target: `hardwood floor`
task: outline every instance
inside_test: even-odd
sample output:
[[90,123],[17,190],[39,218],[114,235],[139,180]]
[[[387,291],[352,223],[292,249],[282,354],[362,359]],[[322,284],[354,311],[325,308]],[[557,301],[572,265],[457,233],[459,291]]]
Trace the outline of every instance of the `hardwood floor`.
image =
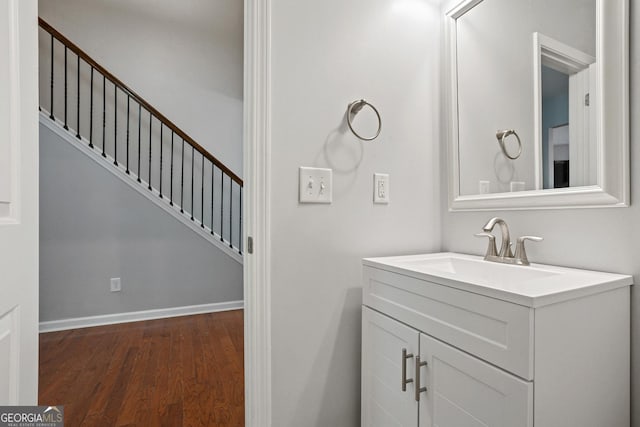
[[235,427],[244,425],[243,317],[243,311],[233,311],[96,327],[40,334],[39,401],[41,405],[64,405],[65,426],[142,426],[146,427],[165,426],[216,426]]

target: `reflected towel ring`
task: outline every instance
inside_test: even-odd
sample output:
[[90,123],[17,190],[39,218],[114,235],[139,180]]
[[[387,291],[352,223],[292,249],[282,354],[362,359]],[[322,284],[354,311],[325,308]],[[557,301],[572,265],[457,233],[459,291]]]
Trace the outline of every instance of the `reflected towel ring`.
[[[506,157],[512,160],[515,160],[519,158],[522,152],[522,144],[520,139],[516,131],[512,129],[502,130],[497,131],[496,136],[498,140],[501,150]],[[505,142],[506,138],[511,135],[513,135],[516,137],[518,144],[518,150],[517,155],[513,156],[509,154],[506,148]]]
[[[351,102],[348,106],[347,115],[347,120],[349,128],[357,138],[366,141],[371,141],[377,138],[381,131],[382,126],[382,122],[381,117],[377,109],[371,104],[363,99],[362,99]],[[364,137],[360,135],[354,130],[352,122],[352,118],[361,111],[364,106],[369,106],[375,113],[377,117],[378,121],[378,128],[376,134],[372,137]]]

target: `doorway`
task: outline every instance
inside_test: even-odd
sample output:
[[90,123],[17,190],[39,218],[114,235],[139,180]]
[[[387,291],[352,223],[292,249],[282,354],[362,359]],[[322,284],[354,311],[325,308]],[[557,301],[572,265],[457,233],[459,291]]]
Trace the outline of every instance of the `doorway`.
[[[208,195],[209,191],[214,192],[215,188],[214,188],[213,184],[209,187],[206,185],[210,182],[207,175],[205,175],[209,173],[203,163],[200,170],[202,174],[201,174],[199,178],[198,173],[192,173],[198,170],[198,163],[200,160],[193,150],[191,153],[191,157],[186,159],[185,163],[188,165],[190,159],[191,163],[191,172],[189,175],[189,168],[187,165],[187,176],[190,175],[191,183],[187,178],[186,182],[181,182],[181,184],[185,185],[181,192],[187,193],[187,200],[190,195],[191,199],[190,206],[192,215],[191,220],[193,221],[195,216],[196,223],[203,228],[208,227],[213,231],[213,225],[218,223],[218,217],[214,217],[214,212],[217,212],[218,205],[214,206],[215,202],[212,196],[211,200],[212,210],[211,208],[212,213],[207,216],[208,212],[205,212],[205,207],[209,207],[208,200],[203,196]],[[138,165],[138,169],[134,171],[135,167],[136,159],[135,150],[133,150],[132,161],[132,168],[131,172],[136,174],[138,177],[142,176],[144,181],[145,172],[155,171],[152,166],[160,165],[160,168],[162,168],[162,160],[158,159],[158,156],[153,157],[150,152],[157,153],[162,153],[159,155],[165,154],[165,160],[171,156],[169,155],[174,153],[174,149],[163,149],[163,144],[168,144],[167,134],[165,132],[164,137],[160,134],[160,149],[158,150],[155,145],[149,142],[148,146],[143,146],[142,153],[146,152],[147,147],[149,150],[149,166],[145,169],[145,162],[139,162],[140,156],[139,154],[137,158],[139,163],[142,163],[142,169]],[[118,132],[116,129],[116,136],[112,137],[114,142],[110,142],[109,136],[106,137],[106,142],[107,143],[103,142],[103,146],[98,148],[103,150],[102,153],[97,153],[104,157],[104,153],[108,157],[112,158],[119,162],[121,167],[123,166],[122,153],[124,152],[128,154],[130,150],[126,147],[123,151],[122,145],[119,145],[118,140]],[[120,118],[119,124],[120,128],[120,132],[124,135],[126,126],[129,122],[129,118],[123,121],[122,118],[125,113],[122,113],[125,109],[124,101],[125,97],[116,90],[114,90],[115,95],[111,99],[106,94],[107,90],[103,89],[102,102],[103,100],[103,105],[112,102],[116,105],[116,112],[124,114]],[[220,235],[222,235],[224,230],[231,230],[234,234],[227,239],[231,244],[233,246],[242,250],[242,244],[243,240],[240,236],[242,237],[243,231],[237,229],[235,224],[232,220],[227,227],[226,221],[221,221],[222,225],[220,227]],[[108,280],[102,281],[104,282],[101,286],[106,284],[114,279],[121,279],[121,282],[116,287],[120,286],[121,291],[120,295],[116,294],[115,298],[120,298],[120,296],[125,295],[128,289],[130,290],[132,286],[136,286],[130,278],[128,281],[124,273],[121,275],[124,277],[109,277],[112,276],[118,276],[118,274],[112,274],[102,275]],[[149,136],[149,138],[156,137],[158,132],[162,133],[163,128],[166,132],[166,127],[164,128],[156,122],[155,123],[155,118],[151,118],[150,123],[146,128],[144,124],[142,125],[138,124],[138,134],[143,133],[143,140],[146,140],[145,135],[145,131]],[[159,329],[157,328],[168,330],[171,328],[166,325],[167,322],[160,322],[165,324],[162,327],[157,326],[153,321],[145,321],[146,326],[150,327],[152,331]],[[114,114],[112,119],[107,114],[107,119],[102,119],[102,131],[104,136],[105,121],[109,125],[111,120],[115,128],[116,121],[119,119],[116,118],[117,114]],[[95,304],[99,308],[105,304],[106,298],[113,296],[109,289],[109,293],[103,292],[107,296],[98,298]],[[230,184],[223,184],[220,192],[230,195],[234,195],[234,191]],[[87,126],[83,126],[83,120],[91,119],[91,115],[86,116],[82,115],[85,113],[78,113],[77,116],[80,119],[77,119],[78,127],[82,128]],[[67,77],[66,72],[61,73],[56,70],[55,74],[58,76],[65,74],[65,84],[68,77],[71,82],[72,78],[71,75],[75,72],[79,73],[78,69],[82,67],[77,67],[76,69],[72,69]],[[238,206],[237,201],[239,199],[234,199],[227,203],[233,205],[236,212],[244,210],[241,206],[243,202],[240,202]],[[64,110],[64,115],[72,117],[74,116],[73,110],[73,106],[70,105],[68,106],[65,105]],[[201,192],[201,196],[202,198],[200,203],[198,203],[198,197],[197,191],[194,191],[194,187],[197,189],[198,180],[202,181]],[[111,255],[121,253],[118,249],[118,244],[112,245],[112,251]],[[166,185],[168,175],[164,175],[164,179],[160,178],[161,179],[155,178],[157,183],[158,180],[161,188],[163,181]],[[95,328],[90,328],[95,332],[100,330],[106,335],[109,333],[103,329],[106,327],[100,326]],[[181,286],[179,290],[181,294],[188,294],[189,292],[185,291],[184,287],[186,283],[180,283]],[[48,250],[47,246],[51,241],[46,244],[41,244],[41,253]],[[78,86],[81,90],[83,86],[87,81],[82,81],[78,77]],[[88,91],[83,91],[85,94],[85,98],[89,93],[89,97],[95,93],[92,89]],[[78,300],[84,306],[87,300],[79,298],[74,305],[77,307]],[[41,310],[46,309],[44,310],[49,310],[49,305],[45,303],[46,304],[41,304]],[[102,257],[98,256],[95,258],[101,259],[105,261],[109,259],[108,253],[107,256]],[[86,339],[88,334],[83,335],[78,333],[78,341],[82,336],[82,339]],[[67,343],[72,340],[71,335],[67,335],[67,338],[63,338]],[[122,305],[126,305],[128,303],[127,298],[122,298]],[[52,192],[44,191],[40,193],[45,197]],[[156,281],[161,281],[161,275],[157,274],[155,276]],[[173,190],[175,185],[176,189],[178,184],[172,183],[169,188]],[[79,289],[73,294],[77,294],[84,291],[86,289]],[[41,280],[42,284],[41,286],[47,286],[47,282],[45,280]],[[211,174],[212,181],[216,179],[214,175],[213,168]],[[82,96],[78,95],[77,98],[79,102],[84,99]],[[235,197],[239,197],[241,201],[241,189],[239,195],[237,191]],[[51,304],[51,306],[55,306],[60,310],[60,304]],[[220,202],[220,207],[224,208],[225,201]],[[90,124],[89,129],[99,129],[99,127],[91,126]],[[104,316],[110,315],[110,313],[105,315],[103,311],[101,314],[99,309],[98,313]],[[108,84],[105,84],[103,79],[103,88],[105,87],[109,88]],[[153,336],[153,332],[148,332],[146,336]],[[172,333],[166,331],[165,335],[171,336]],[[67,97],[61,97],[58,95],[55,99],[62,99]],[[200,220],[198,224],[198,211],[200,211]],[[124,265],[124,261],[121,259],[117,261]],[[138,121],[140,121],[141,114],[138,112]],[[157,268],[162,266],[155,265],[150,268]],[[82,227],[77,227],[79,222],[72,224],[78,228]],[[67,55],[67,51],[65,48],[63,55]],[[120,154],[112,153],[116,150],[118,150]],[[150,176],[159,176],[155,172]],[[165,198],[168,191],[165,186]],[[238,219],[238,223],[242,226],[242,221]],[[86,316],[79,316],[82,317],[96,317],[91,315]],[[41,356],[43,361],[45,361],[47,357]],[[237,339],[230,341],[237,343],[238,341]],[[158,185],[153,185],[154,191]],[[44,213],[41,217],[46,220]],[[73,86],[73,82],[72,82],[67,86]],[[135,123],[135,116],[131,121]],[[109,152],[109,148],[110,144],[112,152]],[[149,179],[148,182],[151,183],[153,179]],[[132,130],[136,127],[132,124]],[[242,134],[240,130],[238,130],[238,134]],[[158,195],[152,192],[152,195],[156,196]],[[43,224],[44,227],[48,227],[47,224]],[[132,236],[132,233],[126,233],[130,236]],[[167,169],[166,168],[164,174],[167,174]],[[194,192],[196,193],[195,196],[195,203],[194,200]],[[145,334],[143,331],[142,335],[144,338]],[[168,199],[172,202],[175,201],[172,199]],[[55,227],[59,230],[62,229],[59,227]],[[181,321],[182,318],[175,318]],[[95,71],[91,67],[91,72]],[[113,193],[109,192],[109,194],[113,196]],[[129,101],[128,96],[125,100]],[[208,321],[202,321],[206,324]],[[121,226],[122,222],[117,225]],[[119,325],[116,329],[121,328]],[[99,94],[96,98],[100,98]],[[51,106],[55,103],[51,102]],[[240,111],[242,111],[242,107],[240,107]],[[67,108],[69,108],[69,112],[67,112]],[[133,131],[129,133],[135,133],[135,131]],[[160,194],[162,194],[162,190],[160,190]],[[45,233],[45,237],[49,234]],[[130,129],[127,129],[128,134]],[[98,328],[103,328],[102,331]],[[128,351],[124,354],[129,354]],[[149,344],[153,347],[155,345]],[[48,291],[43,293],[47,294]],[[66,63],[66,57],[65,59],[65,65]],[[78,92],[82,92],[79,89]],[[239,127],[242,127],[241,123]],[[105,142],[105,139],[101,140]],[[176,146],[176,152],[178,149]],[[43,184],[44,187],[47,184]],[[128,277],[131,277],[130,273]],[[106,291],[103,288],[102,291]],[[115,292],[118,293],[117,289]],[[137,310],[140,311],[145,311],[143,310]],[[54,2],[49,2],[50,4]],[[174,279],[174,284],[176,281]],[[154,12],[157,13],[157,10]],[[106,146],[106,151],[105,148],[105,144]],[[239,280],[242,282],[242,279]],[[163,175],[159,175],[162,177]],[[104,253],[101,255],[105,255]],[[182,333],[178,333],[179,335]],[[65,124],[66,126],[66,119]]]

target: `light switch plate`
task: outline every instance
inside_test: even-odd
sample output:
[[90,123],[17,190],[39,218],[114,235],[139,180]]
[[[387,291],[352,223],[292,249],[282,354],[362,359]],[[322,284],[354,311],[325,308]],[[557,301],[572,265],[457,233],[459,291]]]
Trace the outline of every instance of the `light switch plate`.
[[486,180],[480,180],[479,183],[479,194],[488,194],[491,192],[490,188],[490,181]]
[[332,170],[323,168],[299,167],[299,203],[323,203],[325,204],[332,203]]
[[390,200],[389,194],[389,174],[375,173],[374,176],[374,203],[379,204],[388,204]]

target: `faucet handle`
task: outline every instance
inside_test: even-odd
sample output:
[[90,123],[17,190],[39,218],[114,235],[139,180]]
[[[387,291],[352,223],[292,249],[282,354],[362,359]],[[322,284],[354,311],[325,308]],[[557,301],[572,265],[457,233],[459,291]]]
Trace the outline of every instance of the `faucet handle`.
[[535,242],[539,242],[543,240],[543,238],[535,236],[522,236],[517,239],[516,249],[514,257],[518,264],[524,265],[528,265],[530,264],[527,257],[525,247],[525,241],[530,240]]
[[497,250],[495,240],[495,236],[490,233],[482,232],[480,233],[474,234],[474,236],[479,237],[486,237],[490,240],[489,241],[487,249],[485,256],[485,259],[490,256],[497,256]]

